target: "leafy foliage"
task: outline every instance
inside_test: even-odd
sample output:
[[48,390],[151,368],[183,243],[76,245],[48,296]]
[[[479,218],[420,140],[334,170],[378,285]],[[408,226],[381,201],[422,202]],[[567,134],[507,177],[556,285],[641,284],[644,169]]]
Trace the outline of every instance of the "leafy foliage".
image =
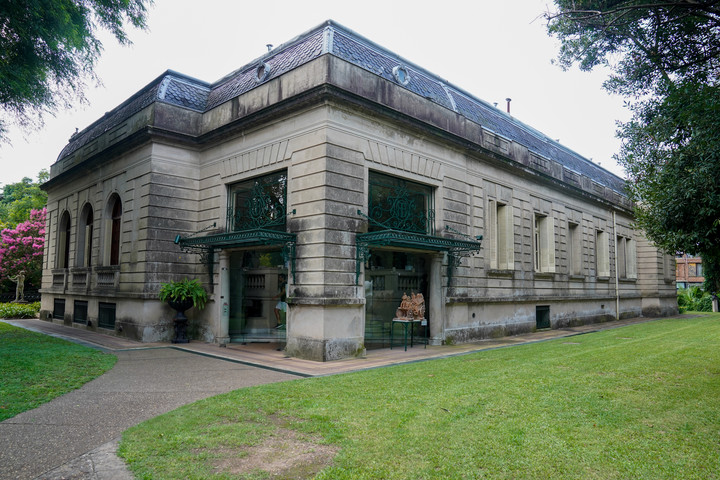
[[38,179],[37,183],[33,182],[30,178],[26,177],[19,182],[5,185],[0,196],[0,226],[3,228],[14,227],[18,224],[29,219],[30,213],[33,209],[38,210],[42,209],[47,204],[47,193],[43,191],[39,186],[49,178],[48,170],[42,169],[38,175]]
[[0,318],[7,319],[18,319],[37,318],[41,306],[40,302],[35,302],[33,303],[28,303],[24,304],[18,303],[0,303]]
[[613,72],[604,87],[608,90],[625,96],[637,98],[642,95],[655,95],[671,84],[692,82],[706,84],[713,83],[720,73],[720,3],[716,0],[683,1],[601,0],[554,0],[559,10],[546,15],[549,33],[558,37],[562,42],[558,59],[561,65],[566,68],[577,63],[582,70],[590,70],[599,65],[611,66]]
[[0,279],[6,289],[13,284],[9,282],[8,277],[15,276],[22,270],[25,274],[25,284],[36,288],[40,288],[42,269],[42,263],[45,235],[46,209],[32,210],[29,220],[21,223],[14,228],[8,228],[0,231]]
[[76,100],[84,101],[83,91],[88,81],[97,81],[93,68],[103,46],[97,35],[99,29],[108,30],[122,44],[128,44],[129,40],[124,30],[126,23],[145,29],[146,15],[146,4],[152,0],[25,0],[0,2],[0,103],[5,114],[0,119],[0,140],[10,119],[23,127],[38,126],[44,113],[53,113],[59,108],[68,108]]
[[585,71],[600,65],[610,66],[612,73],[604,85],[607,90],[627,97],[634,118],[620,126],[618,134],[624,141],[615,159],[627,170],[629,195],[636,203],[636,222],[657,246],[669,253],[690,252],[701,255],[711,274],[706,276],[706,289],[715,292],[720,290],[720,277],[711,273],[720,267],[720,187],[716,179],[720,169],[720,0],[652,2],[625,0],[609,2],[599,0],[556,0],[558,11],[547,15],[549,32],[562,40],[559,62],[564,68],[576,63]]
[[678,306],[682,314],[687,311],[712,312],[712,295],[696,286],[685,289],[678,289],[677,295],[678,297]]
[[207,294],[204,288],[197,279],[190,280],[186,278],[178,282],[171,282],[162,285],[159,294],[159,299],[164,302],[174,301],[177,302],[189,299],[193,300],[193,306],[198,309],[203,309],[207,301]]

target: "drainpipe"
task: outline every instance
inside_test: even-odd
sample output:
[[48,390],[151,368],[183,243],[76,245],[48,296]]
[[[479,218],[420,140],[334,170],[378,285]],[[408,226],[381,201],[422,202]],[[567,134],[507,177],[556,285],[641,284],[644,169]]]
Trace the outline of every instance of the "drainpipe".
[[620,320],[620,314],[619,310],[620,306],[619,280],[618,263],[618,247],[617,242],[616,219],[616,213],[613,209],[612,213],[613,223],[614,251],[615,275],[615,283],[616,305],[616,320]]

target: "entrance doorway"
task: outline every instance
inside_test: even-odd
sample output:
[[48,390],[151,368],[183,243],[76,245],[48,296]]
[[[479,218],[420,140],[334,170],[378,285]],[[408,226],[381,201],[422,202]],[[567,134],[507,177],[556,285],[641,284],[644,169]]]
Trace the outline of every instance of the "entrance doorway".
[[371,249],[365,271],[365,296],[366,300],[365,311],[365,348],[370,349],[385,348],[390,346],[390,330],[395,313],[401,302],[403,294],[422,293],[425,298],[427,325],[416,328],[414,333],[424,339],[431,320],[428,316],[430,310],[428,305],[429,297],[428,284],[430,261],[427,255],[417,253],[379,249]]
[[232,342],[285,342],[286,336],[287,305],[286,301],[287,273],[280,248],[272,250],[253,250],[230,252],[230,305],[229,334]]

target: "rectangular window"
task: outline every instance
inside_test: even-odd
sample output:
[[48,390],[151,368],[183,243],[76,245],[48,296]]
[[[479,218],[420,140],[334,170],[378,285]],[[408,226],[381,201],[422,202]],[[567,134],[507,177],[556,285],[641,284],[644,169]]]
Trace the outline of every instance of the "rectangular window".
[[229,187],[228,202],[228,231],[243,231],[257,229],[268,229],[282,231],[286,231],[287,185],[287,174],[285,170],[234,184]]
[[625,237],[617,236],[616,239],[616,249],[618,276],[620,278],[627,278],[626,267],[626,241]]
[[581,227],[575,223],[568,223],[568,235],[567,244],[568,266],[569,264],[568,273],[571,275],[582,275],[582,242]]
[[637,259],[636,244],[636,240],[628,238],[626,241],[626,270],[627,278],[632,279],[637,279]]
[[369,178],[368,216],[370,218],[369,231],[394,230],[432,235],[435,233],[434,222],[434,210],[433,187],[409,181],[402,178],[390,176],[370,171]]
[[596,234],[596,243],[595,247],[596,261],[596,275],[599,277],[610,277],[609,245],[609,237],[608,233],[597,229]]
[[81,301],[75,300],[74,304],[73,323],[85,324],[87,323],[88,301]]
[[555,251],[554,236],[553,219],[544,215],[534,215],[533,219],[534,225],[533,224],[534,267],[536,272],[551,273],[555,271]]
[[510,270],[514,269],[514,237],[513,214],[511,205],[502,204],[494,200],[488,200],[488,212],[487,219],[490,248],[490,268],[495,269]]
[[116,310],[116,304],[112,303],[99,302],[98,322],[98,326],[102,328],[111,329],[115,330]]
[[637,279],[636,251],[635,240],[621,236],[616,236],[616,247],[618,278],[625,279]]
[[53,318],[57,319],[64,320],[65,310],[65,299],[55,298],[53,306]]

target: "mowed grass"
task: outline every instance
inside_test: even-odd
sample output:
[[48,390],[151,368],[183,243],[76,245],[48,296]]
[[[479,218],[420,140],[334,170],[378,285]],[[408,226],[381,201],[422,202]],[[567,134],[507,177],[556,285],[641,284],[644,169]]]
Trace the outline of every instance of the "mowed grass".
[[49,401],[58,396],[80,387],[84,384],[109,370],[116,363],[117,357],[83,346],[0,322],[0,421],[4,420]]
[[655,321],[579,336],[444,359],[321,378],[312,378],[239,390],[194,403],[134,427],[124,433],[120,451],[139,478],[307,478],[288,471],[271,475],[258,466],[251,471],[223,467],[240,464],[272,436],[288,436],[290,430],[316,445],[332,445],[339,449],[332,462],[310,479],[474,479],[479,478],[720,479],[720,314]]

